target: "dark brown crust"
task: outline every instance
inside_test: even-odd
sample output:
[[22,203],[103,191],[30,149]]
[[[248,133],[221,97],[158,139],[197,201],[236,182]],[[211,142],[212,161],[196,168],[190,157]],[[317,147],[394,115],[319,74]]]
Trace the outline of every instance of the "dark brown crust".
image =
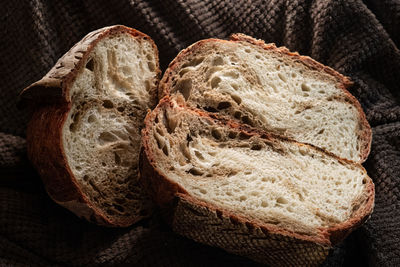
[[[316,229],[315,235],[297,233],[280,228],[274,225],[243,217],[205,202],[200,201],[195,198],[190,196],[182,187],[163,175],[161,171],[157,169],[155,165],[156,159],[151,150],[149,137],[150,129],[157,114],[166,108],[173,108],[173,104],[168,96],[161,100],[159,104],[154,111],[148,114],[145,120],[145,127],[142,131],[143,150],[141,154],[141,176],[142,182],[155,189],[150,190],[150,193],[158,205],[165,208],[171,208],[174,202],[174,198],[179,195],[180,198],[184,198],[195,206],[206,208],[210,213],[215,212],[221,216],[228,218],[233,224],[238,223],[248,226],[248,228],[260,228],[264,233],[293,238],[301,242],[307,241],[323,246],[330,247],[336,244],[342,240],[354,229],[367,220],[372,212],[374,204],[374,184],[368,176],[365,193],[367,196],[367,202],[358,204],[362,205],[352,214],[350,219],[333,227]],[[225,118],[220,118],[214,114],[208,114],[199,110],[191,110],[187,108],[188,111],[200,116],[211,120],[215,123],[237,129],[247,135],[256,135],[266,140],[279,139],[312,148],[336,158],[345,164],[353,164],[362,168],[361,165],[348,160],[338,158],[331,153],[327,153],[323,150],[309,145],[297,143],[297,142],[238,124]],[[168,222],[172,223],[177,220],[182,220],[171,214]],[[190,236],[189,232],[184,234]]]
[[347,101],[355,106],[358,112],[360,125],[360,144],[362,150],[359,163],[365,162],[369,154],[372,140],[372,131],[360,104],[356,98],[347,90],[353,84],[348,77],[342,75],[333,69],[318,62],[307,56],[302,56],[295,52],[291,52],[285,47],[276,47],[274,43],[267,44],[262,40],[258,40],[244,34],[239,33],[231,35],[230,40],[212,39],[206,39],[197,42],[180,52],[174,60],[170,63],[161,80],[158,94],[160,99],[166,95],[170,95],[170,91],[172,80],[171,78],[175,75],[182,62],[184,62],[185,58],[201,47],[208,43],[215,42],[245,42],[262,48],[266,50],[272,50],[276,52],[290,57],[311,69],[326,73],[328,74],[336,79],[339,87],[347,95]]
[[[82,191],[68,164],[62,141],[62,129],[71,108],[71,100],[69,96],[69,91],[72,84],[93,48],[101,39],[115,34],[128,33],[137,38],[142,38],[151,42],[156,52],[155,55],[157,63],[156,70],[157,75],[156,79],[158,84],[160,73],[158,61],[158,50],[150,37],[136,30],[121,25],[117,25],[91,32],[65,54],[44,78],[23,90],[21,97],[35,103],[36,108],[27,129],[28,156],[40,175],[51,198],[59,204],[69,209],[77,215],[97,224],[106,226],[123,227],[131,225],[145,216],[139,215],[124,219],[107,217],[104,212],[94,206]],[[60,65],[68,69],[58,73]],[[157,99],[156,90],[153,94],[155,104]],[[78,57],[74,56],[78,50]]]

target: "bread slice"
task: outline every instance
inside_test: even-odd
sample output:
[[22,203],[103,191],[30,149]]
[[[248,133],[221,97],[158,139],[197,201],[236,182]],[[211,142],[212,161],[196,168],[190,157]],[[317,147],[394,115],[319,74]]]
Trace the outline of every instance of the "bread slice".
[[160,98],[166,95],[183,95],[190,107],[198,107],[209,112],[216,112],[251,126],[285,136],[303,143],[308,143],[323,148],[341,157],[358,162],[364,162],[370,152],[371,130],[359,103],[346,89],[352,84],[348,78],[308,57],[289,52],[285,47],[278,48],[273,44],[268,44],[242,34],[234,34],[229,41],[214,39],[201,40],[182,51],[171,63],[160,83]]
[[29,157],[41,176],[48,192],[52,199],[78,215],[98,224],[110,226],[128,226],[151,214],[151,202],[138,182],[138,164],[141,141],[140,131],[144,124],[143,120],[148,109],[153,108],[157,102],[157,88],[160,74],[157,49],[153,41],[146,35],[136,30],[118,25],[100,29],[90,33],[61,58],[45,77],[24,90],[20,97],[36,102],[37,106],[27,130],[28,153]]
[[273,265],[310,265],[321,263],[327,254],[330,247],[338,243],[354,229],[366,220],[372,212],[374,203],[374,184],[362,166],[351,161],[339,158],[318,148],[297,142],[262,131],[255,130],[213,114],[209,115],[201,111],[185,107],[182,99],[172,100],[167,97],[145,118],[145,127],[142,132],[143,146],[140,167],[142,180],[149,185],[149,190],[157,203],[162,207],[171,211],[169,221],[175,231],[200,242],[223,248],[230,252],[240,254],[261,262]]

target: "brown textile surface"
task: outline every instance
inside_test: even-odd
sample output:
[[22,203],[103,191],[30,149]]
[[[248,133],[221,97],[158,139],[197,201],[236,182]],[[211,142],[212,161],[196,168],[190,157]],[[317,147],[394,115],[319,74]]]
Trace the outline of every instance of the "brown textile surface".
[[26,159],[24,134],[30,114],[28,110],[16,109],[17,94],[26,86],[39,79],[49,70],[59,57],[88,32],[107,25],[122,24],[141,30],[151,36],[158,46],[163,71],[179,51],[197,40],[211,37],[226,38],[232,33],[241,32],[310,56],[352,78],[356,85],[350,90],[360,101],[373,128],[373,142],[370,157],[364,165],[376,185],[376,207],[371,219],[362,227],[353,233],[341,244],[332,250],[324,266],[348,266],[359,265],[400,266],[400,51],[400,2],[396,0],[274,0],[268,1],[180,0],[148,1],[130,0],[43,1],[39,0],[25,1],[2,1],[0,8],[1,20],[0,63],[1,87],[0,96],[0,265],[101,265],[174,266],[252,266],[256,263],[215,248],[208,247],[176,235],[162,223],[157,213],[150,219],[128,228],[112,229],[95,226],[80,220],[63,208],[53,203],[46,194],[39,178]]

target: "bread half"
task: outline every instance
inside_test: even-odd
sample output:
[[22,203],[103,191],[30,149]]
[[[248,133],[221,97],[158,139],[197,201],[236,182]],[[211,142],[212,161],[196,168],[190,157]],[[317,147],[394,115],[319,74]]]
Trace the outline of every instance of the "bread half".
[[28,87],[21,93],[21,97],[35,103],[36,108],[27,130],[28,155],[41,176],[49,194],[54,201],[69,209],[77,215],[97,224],[109,226],[128,226],[151,214],[151,202],[138,182],[138,164],[141,141],[140,133],[147,110],[154,107],[157,102],[157,88],[160,74],[157,49],[150,37],[136,30],[122,26],[111,26],[89,33],[57,62],[45,77]]
[[242,34],[234,34],[229,41],[217,39],[208,39],[197,42],[181,52],[170,64],[160,83],[160,98],[166,95],[182,95],[190,107],[197,107],[210,112],[215,112],[254,127],[288,137],[303,143],[315,145],[344,158],[359,162],[365,161],[370,151],[371,130],[359,103],[346,89],[352,84],[348,78],[308,57],[293,53],[283,47],[278,48],[273,44],[268,44]]
[[321,263],[325,258],[330,247],[341,241],[355,228],[364,222],[372,212],[374,203],[374,184],[361,165],[347,160],[341,159],[316,147],[300,143],[262,131],[255,130],[214,114],[209,114],[186,107],[183,99],[172,100],[166,96],[146,118],[143,134],[143,150],[141,158],[141,179],[148,184],[149,190],[155,201],[166,210],[168,219],[175,231],[200,242],[225,249],[230,252],[246,256],[260,262],[275,265],[313,265]]

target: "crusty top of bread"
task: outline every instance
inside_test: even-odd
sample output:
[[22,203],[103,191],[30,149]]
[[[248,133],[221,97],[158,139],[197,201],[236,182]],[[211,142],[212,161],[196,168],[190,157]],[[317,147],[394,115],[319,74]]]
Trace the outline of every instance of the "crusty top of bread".
[[348,78],[308,57],[293,53],[283,47],[278,48],[273,44],[268,44],[242,34],[234,34],[229,41],[217,39],[208,39],[197,42],[181,52],[170,64],[160,83],[158,96],[181,94],[190,106],[200,108],[210,112],[217,112],[230,118],[257,128],[262,129],[323,148],[341,157],[358,162],[365,161],[369,153],[372,136],[372,132],[359,103],[346,89],[353,84]]
[[169,207],[177,195],[185,195],[193,204],[218,211],[226,216],[232,216],[241,222],[265,229],[270,232],[294,237],[329,246],[341,241],[349,232],[367,219],[372,211],[374,200],[374,185],[361,165],[342,159],[313,146],[302,144],[265,132],[252,129],[221,117],[185,107],[182,100],[173,101],[167,97],[162,100],[153,112],[146,117],[143,138],[142,170],[144,179],[150,184],[152,194],[157,203],[164,207]]
[[[106,37],[122,33],[126,33],[136,38],[145,40],[149,42],[156,53],[154,53],[156,65],[152,66],[152,68],[158,75],[162,74],[159,68],[158,50],[152,39],[147,35],[135,29],[120,25],[113,25],[96,30],[89,33],[58,60],[51,70],[41,79],[25,88],[20,95],[22,101],[30,100],[36,103],[51,103],[59,101],[71,102],[71,96],[69,90],[73,81],[84,66],[88,61],[88,57],[90,53],[99,41]],[[157,95],[152,93],[156,97],[152,100],[157,102]],[[158,88],[152,88],[156,90]]]
[[157,104],[157,87],[160,74],[157,49],[153,41],[147,35],[130,28],[118,25],[97,30],[87,35],[59,60],[46,76],[23,91],[21,96],[35,103],[36,108],[27,130],[28,154],[43,180],[49,195],[58,203],[66,207],[79,216],[98,224],[109,226],[128,226],[151,214],[152,206],[150,201],[138,181],[138,159],[141,142],[141,130],[146,112]]

